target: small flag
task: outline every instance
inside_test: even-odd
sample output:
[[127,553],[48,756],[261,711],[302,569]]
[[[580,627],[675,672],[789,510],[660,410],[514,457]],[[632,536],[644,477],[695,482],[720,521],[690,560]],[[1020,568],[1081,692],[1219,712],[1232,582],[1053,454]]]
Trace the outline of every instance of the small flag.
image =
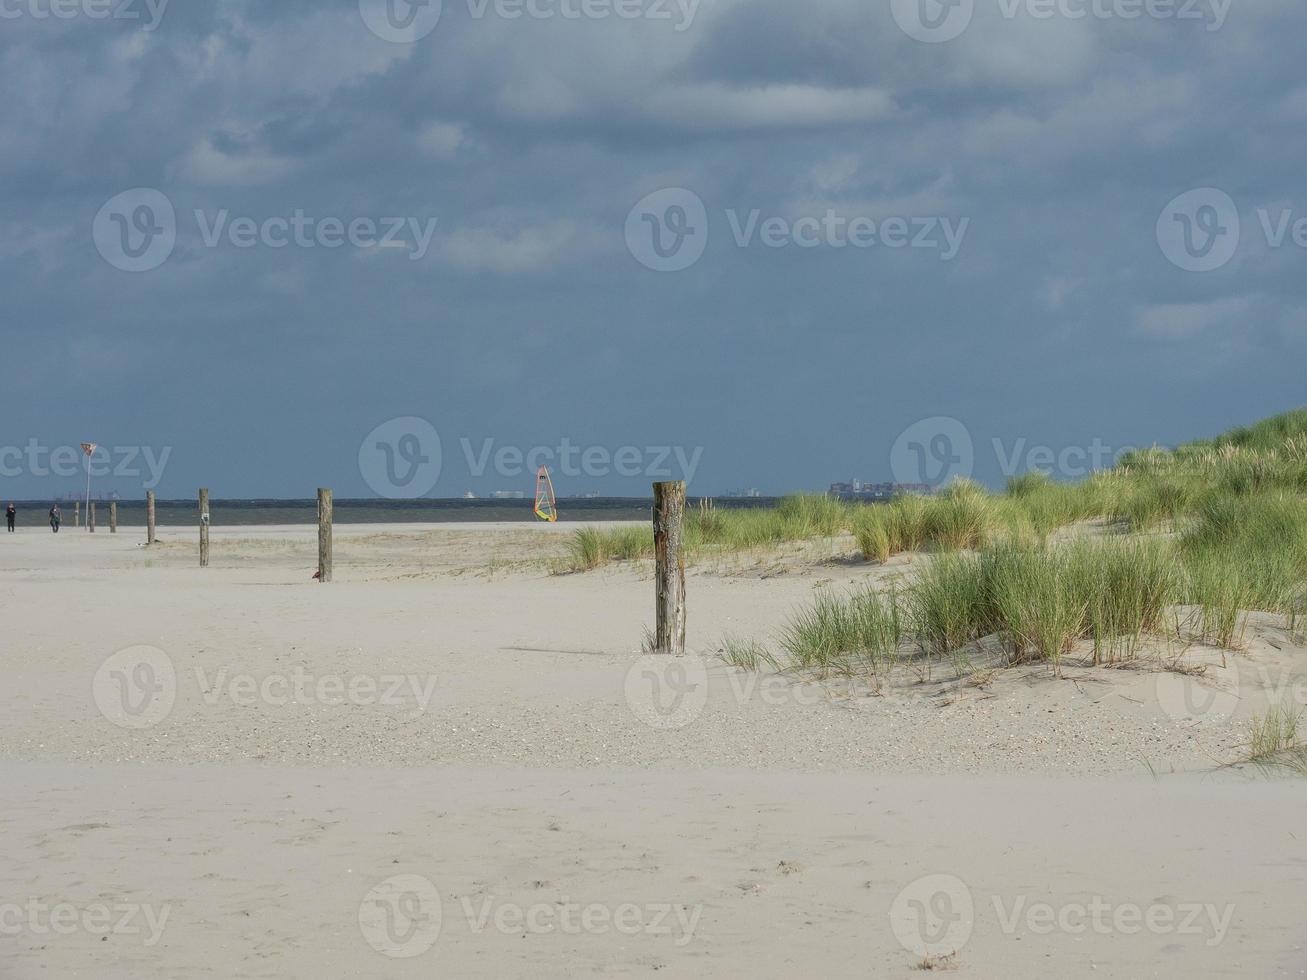
[[98,447],[95,443],[81,443],[81,448],[85,455],[89,457],[93,455]]

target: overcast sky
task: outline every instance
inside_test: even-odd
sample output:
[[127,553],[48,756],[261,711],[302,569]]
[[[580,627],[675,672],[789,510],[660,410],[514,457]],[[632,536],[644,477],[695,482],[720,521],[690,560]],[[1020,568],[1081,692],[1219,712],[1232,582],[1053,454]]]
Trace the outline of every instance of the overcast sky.
[[1123,446],[1197,438],[1307,401],[1307,197],[1303,196],[1307,94],[1301,66],[1307,7],[1294,0],[708,0],[449,0],[412,8],[402,0],[150,0],[0,0],[0,287],[3,295],[0,496],[26,498],[74,492],[85,480],[65,449],[88,439],[103,446],[95,487],[181,498],[203,484],[219,496],[406,495],[531,488],[535,463],[550,463],[560,493],[647,494],[651,478],[691,475],[691,492],[820,490],[835,480],[931,480],[968,471],[991,485],[1034,462],[1069,478]]

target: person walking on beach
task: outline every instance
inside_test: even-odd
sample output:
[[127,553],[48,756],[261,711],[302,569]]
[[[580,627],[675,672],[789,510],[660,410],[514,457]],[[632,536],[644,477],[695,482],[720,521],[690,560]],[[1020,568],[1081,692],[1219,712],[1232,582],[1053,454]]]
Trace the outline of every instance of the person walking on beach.
[[7,531],[11,533],[15,532],[16,514],[16,507],[11,501],[6,508]]
[[58,533],[61,525],[61,516],[59,506],[56,504],[50,509],[49,516],[50,523],[53,533]]

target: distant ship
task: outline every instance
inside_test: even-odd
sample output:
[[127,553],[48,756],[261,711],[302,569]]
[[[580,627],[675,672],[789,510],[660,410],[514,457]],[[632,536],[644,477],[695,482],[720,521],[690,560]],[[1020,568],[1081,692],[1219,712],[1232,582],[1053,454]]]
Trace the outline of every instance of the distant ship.
[[847,483],[835,483],[830,486],[829,495],[838,499],[848,500],[887,501],[901,495],[930,495],[934,489],[926,484],[903,484],[888,482],[870,483],[854,480]]

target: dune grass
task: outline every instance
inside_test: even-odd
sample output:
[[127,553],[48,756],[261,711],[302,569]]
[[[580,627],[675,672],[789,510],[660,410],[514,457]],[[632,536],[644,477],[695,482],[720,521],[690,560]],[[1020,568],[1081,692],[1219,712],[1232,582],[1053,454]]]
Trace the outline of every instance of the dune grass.
[[[819,496],[789,497],[772,509],[727,510],[705,505],[686,514],[686,545],[692,560],[705,553],[733,553],[852,533],[864,560],[885,563],[903,553],[931,553],[910,587],[888,605],[865,594],[848,599],[825,598],[797,619],[785,643],[796,663],[824,667],[875,661],[887,654],[882,623],[892,619],[896,638],[910,635],[924,652],[943,653],[990,634],[1000,636],[1014,659],[1057,661],[1074,642],[1091,640],[1096,663],[1117,664],[1135,659],[1144,637],[1163,632],[1167,611],[1180,604],[1194,608],[1191,636],[1229,649],[1242,644],[1249,611],[1280,613],[1292,629],[1307,610],[1307,409],[1172,450],[1150,449],[1126,455],[1117,466],[1073,485],[1033,472],[1013,478],[1000,495],[963,480],[930,497],[904,496],[883,504],[850,504]],[[652,535],[646,527],[575,531],[566,568],[585,571],[615,561],[652,557]],[[1061,530],[1094,520],[1108,536],[1102,541],[1068,540]]]
[[1249,727],[1249,761],[1266,762],[1301,748],[1298,736],[1298,727],[1302,711],[1296,706],[1277,705],[1270,708],[1266,714],[1254,718]]
[[789,653],[793,667],[819,674],[849,674],[865,671],[875,673],[892,662],[896,656],[902,634],[901,608],[894,593],[884,596],[865,586],[846,596],[833,595],[824,589],[810,608],[800,611],[782,633],[781,645]]

